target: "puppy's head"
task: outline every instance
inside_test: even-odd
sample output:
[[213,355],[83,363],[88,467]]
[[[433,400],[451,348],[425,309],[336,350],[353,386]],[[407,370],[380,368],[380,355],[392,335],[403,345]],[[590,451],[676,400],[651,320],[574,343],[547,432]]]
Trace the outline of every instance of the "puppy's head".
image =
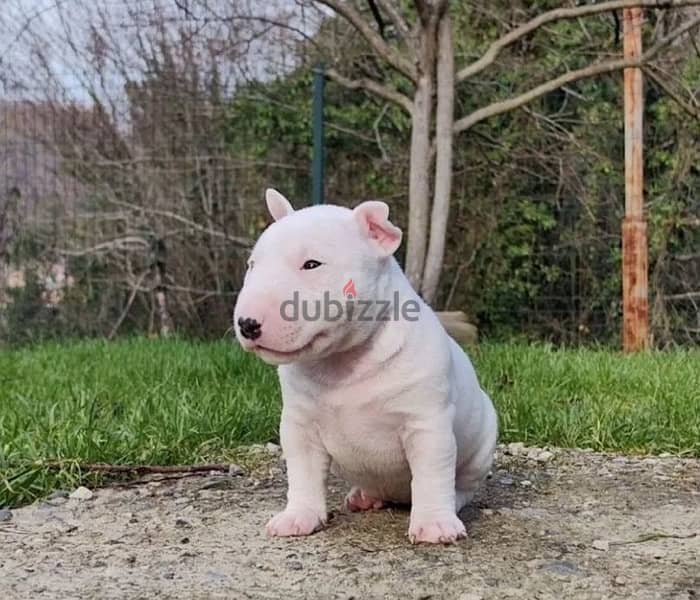
[[[401,231],[388,220],[389,209],[385,203],[376,201],[363,202],[353,210],[331,205],[314,206],[296,211],[279,192],[269,189],[266,193],[267,207],[275,222],[262,233],[250,256],[242,290],[239,294],[234,313],[234,324],[237,337],[244,349],[254,352],[268,363],[279,364],[322,358],[366,340],[379,324],[372,318],[373,302],[385,294],[391,257],[401,243]],[[358,320],[360,303],[365,307],[366,318]]]

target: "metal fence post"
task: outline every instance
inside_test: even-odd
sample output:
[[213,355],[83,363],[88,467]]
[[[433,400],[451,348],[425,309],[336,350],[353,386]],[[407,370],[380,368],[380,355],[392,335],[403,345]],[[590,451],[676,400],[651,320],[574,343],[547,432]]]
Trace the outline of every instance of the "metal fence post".
[[324,200],[324,101],[325,71],[323,63],[318,63],[314,69],[313,88],[313,100],[312,115],[313,137],[312,183],[312,200],[314,205],[322,204]]

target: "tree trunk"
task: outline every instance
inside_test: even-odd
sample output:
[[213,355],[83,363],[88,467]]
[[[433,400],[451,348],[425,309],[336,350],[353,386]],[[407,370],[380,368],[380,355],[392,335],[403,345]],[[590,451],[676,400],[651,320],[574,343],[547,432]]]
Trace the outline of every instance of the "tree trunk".
[[432,304],[436,298],[443,262],[451,195],[453,140],[455,74],[451,19],[447,11],[440,21],[438,33],[437,82],[436,134],[436,157],[434,195],[431,215],[429,244],[422,281],[422,296],[427,303]]
[[173,333],[173,322],[168,309],[166,293],[165,288],[159,285],[156,289],[155,294],[156,305],[159,318],[160,326],[159,332],[161,337],[167,338]]
[[168,308],[168,304],[165,284],[166,280],[166,248],[162,239],[158,239],[155,243],[154,261],[153,268],[155,299],[156,310],[159,318],[160,326],[159,332],[161,337],[168,337],[174,332],[174,324]]
[[430,190],[430,154],[435,64],[435,25],[431,23],[421,30],[419,72],[412,112],[412,129],[410,153],[409,198],[409,213],[408,236],[405,270],[407,277],[416,290],[420,290],[425,260],[429,224]]

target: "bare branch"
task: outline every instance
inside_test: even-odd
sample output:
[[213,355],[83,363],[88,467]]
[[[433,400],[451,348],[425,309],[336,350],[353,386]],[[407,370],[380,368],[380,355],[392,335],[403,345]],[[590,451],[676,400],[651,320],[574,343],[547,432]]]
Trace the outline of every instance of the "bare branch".
[[700,298],[700,291],[695,292],[686,292],[677,294],[665,295],[663,299],[670,300],[690,300],[696,298]]
[[133,287],[129,297],[122,312],[114,324],[107,337],[109,340],[113,339],[128,313],[139,290],[141,283],[148,273],[148,271],[144,271],[139,278]]
[[670,97],[675,102],[685,111],[691,116],[697,119],[700,119],[700,110],[697,106],[693,106],[672,89],[670,85],[667,83],[650,68],[644,68],[644,73]]
[[414,0],[414,5],[419,16],[420,20],[423,24],[425,26],[429,20],[430,8],[428,4],[425,0]]
[[345,88],[352,90],[362,89],[382,98],[404,109],[410,114],[413,108],[413,104],[409,98],[403,94],[376,81],[369,78],[351,79],[344,76],[337,72],[337,70],[330,68],[326,72],[329,78]]
[[466,130],[479,122],[496,115],[511,111],[563,86],[578,80],[626,68],[637,67],[642,67],[658,54],[665,47],[675,40],[700,24],[700,16],[689,21],[660,40],[638,58],[619,59],[600,62],[564,74],[515,97],[485,106],[456,121],[453,130],[455,134]]
[[479,73],[492,64],[503,49],[547,23],[554,21],[578,18],[626,8],[638,7],[668,9],[685,6],[700,5],[700,0],[611,0],[606,2],[580,5],[575,7],[554,9],[541,14],[494,41],[482,57],[459,70],[457,74],[457,81],[461,82]]
[[350,3],[339,0],[318,0],[318,2],[330,8],[350,23],[365,39],[379,56],[395,69],[415,83],[417,79],[418,75],[415,67],[411,61],[406,59],[395,49],[385,42],[382,38]]
[[132,236],[127,236],[120,238],[104,242],[91,247],[78,250],[67,250],[69,249],[58,250],[59,254],[67,256],[75,256],[75,257],[101,253],[117,250],[132,250],[136,248],[146,249],[150,248],[149,242],[142,237]]
[[63,470],[69,468],[76,468],[82,471],[108,473],[112,474],[119,473],[142,474],[183,473],[207,473],[211,471],[224,472],[235,471],[236,465],[217,463],[213,464],[167,465],[123,464],[89,463],[55,460],[57,461],[37,461],[31,466],[53,470]]
[[379,126],[390,104],[385,104],[373,124],[373,129],[375,136],[376,143],[381,153],[382,157],[382,161],[389,162],[389,157],[382,143],[381,135],[379,130]]
[[233,236],[221,231],[211,229],[171,211],[148,208],[143,206],[134,205],[129,203],[115,200],[111,200],[112,203],[126,207],[131,208],[136,211],[159,216],[171,219],[185,225],[190,228],[213,237],[218,237],[244,248],[251,248],[254,242],[248,238],[237,236]]
[[377,3],[388,16],[401,38],[406,38],[410,36],[410,28],[407,22],[401,13],[399,7],[391,0],[377,0]]
[[381,38],[385,39],[384,29],[386,25],[378,8],[374,0],[368,0],[369,5],[374,19],[377,24]]

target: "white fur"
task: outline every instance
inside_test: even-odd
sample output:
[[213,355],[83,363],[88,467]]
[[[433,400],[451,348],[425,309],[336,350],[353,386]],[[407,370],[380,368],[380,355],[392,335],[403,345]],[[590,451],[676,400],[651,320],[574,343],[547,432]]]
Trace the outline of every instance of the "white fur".
[[[259,338],[246,340],[236,324],[236,333],[243,347],[278,367],[283,401],[280,435],[288,470],[289,487],[287,507],[267,524],[271,535],[307,535],[321,527],[326,521],[325,485],[328,469],[353,485],[345,502],[352,511],[379,508],[385,500],[412,504],[408,537],[414,542],[451,542],[467,534],[457,512],[469,501],[491,466],[497,433],[497,418],[491,401],[479,385],[474,369],[462,349],[449,337],[430,308],[417,296],[392,255],[401,240],[401,231],[388,221],[388,208],[382,202],[365,202],[353,210],[330,205],[294,210],[280,193],[267,191],[268,206],[276,221],[261,236],[251,254],[251,261],[233,318],[254,319],[261,324]],[[314,302],[328,292],[330,298],[344,303],[343,286],[352,278],[359,300],[392,300],[397,293],[401,303],[412,301],[420,308],[416,320],[360,321],[356,319],[284,321],[279,306],[298,290],[300,301]],[[310,258],[324,264],[308,271],[300,267]],[[371,308],[376,317],[380,305]]]

